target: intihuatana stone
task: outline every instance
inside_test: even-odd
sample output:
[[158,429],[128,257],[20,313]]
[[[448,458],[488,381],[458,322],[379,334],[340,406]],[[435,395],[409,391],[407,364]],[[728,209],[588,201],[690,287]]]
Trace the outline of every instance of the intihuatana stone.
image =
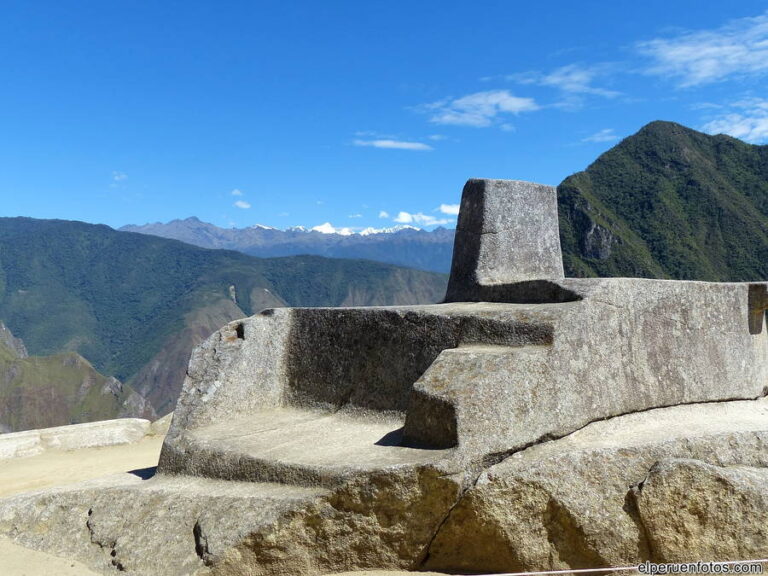
[[523,281],[545,278],[563,278],[564,274],[559,237],[556,188],[528,182],[507,180],[472,179],[467,182],[463,191],[454,244],[453,260],[446,301],[455,302],[487,300],[486,288]]

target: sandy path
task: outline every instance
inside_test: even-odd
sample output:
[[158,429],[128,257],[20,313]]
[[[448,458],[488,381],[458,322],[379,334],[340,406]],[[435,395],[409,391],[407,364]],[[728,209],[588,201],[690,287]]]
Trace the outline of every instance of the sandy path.
[[50,451],[32,457],[4,460],[0,460],[0,497],[56,486],[70,484],[112,474],[156,466],[164,437],[148,437],[134,444],[82,449],[70,452]]
[[0,573],[4,576],[101,576],[75,561],[63,559],[52,555],[27,549],[17,545],[0,536]]

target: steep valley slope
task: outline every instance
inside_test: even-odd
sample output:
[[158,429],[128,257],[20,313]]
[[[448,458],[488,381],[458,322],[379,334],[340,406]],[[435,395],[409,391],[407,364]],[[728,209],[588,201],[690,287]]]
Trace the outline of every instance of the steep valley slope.
[[85,358],[71,351],[48,356],[29,356],[21,340],[16,337],[0,322],[0,433],[36,428],[41,424],[59,425],[92,421],[128,415],[153,418],[157,415],[148,402],[129,385],[124,385],[113,377],[107,377],[97,372]]
[[[261,259],[231,251],[202,249],[172,240],[112,230],[108,227],[77,222],[20,218],[0,218],[0,318],[24,343],[32,356],[47,356],[70,352],[79,354],[101,374],[114,377],[149,400],[158,416],[173,410],[192,348],[224,323],[276,305],[311,306],[372,305],[438,302],[444,295],[446,276],[361,260],[336,260],[313,256]],[[27,419],[19,415],[31,427],[50,426],[67,422]],[[29,400],[14,404],[14,411],[23,411],[33,403]],[[99,418],[118,416],[119,408],[112,414],[99,413]]]

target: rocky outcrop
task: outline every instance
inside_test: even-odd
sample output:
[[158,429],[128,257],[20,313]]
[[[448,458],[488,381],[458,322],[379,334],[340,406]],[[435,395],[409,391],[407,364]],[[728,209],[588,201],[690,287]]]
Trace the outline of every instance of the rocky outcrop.
[[0,346],[3,346],[13,353],[18,358],[28,358],[28,353],[22,340],[14,336],[8,328],[0,321]]
[[191,574],[199,570],[205,572],[214,559],[249,535],[275,523],[288,510],[302,507],[322,494],[316,490],[295,488],[289,489],[276,485],[225,482],[185,477],[174,478],[158,477],[146,482],[137,475],[125,474],[105,478],[78,485],[0,500],[0,530],[25,546],[48,551],[64,557],[76,557],[93,568],[108,574],[119,572],[157,576]]
[[[692,474],[665,483],[658,462],[673,458],[698,459],[698,469],[722,471],[727,478],[734,465],[762,469],[762,478],[768,473],[768,401],[714,403],[658,409],[594,423],[562,439],[543,443],[517,453],[483,472],[454,508],[431,545],[426,568],[453,571],[506,572],[633,565],[646,560],[658,562],[721,559],[746,559],[759,557],[759,547],[746,545],[761,540],[765,552],[765,499],[744,505],[743,493],[748,487],[708,490],[714,479],[713,473]],[[692,518],[717,541],[715,534],[733,532],[733,538],[721,538],[718,553],[703,539],[693,539]],[[698,513],[711,498],[713,513],[703,517]],[[742,507],[742,514],[728,516],[728,506]],[[759,495],[756,484],[752,484],[752,494]],[[717,518],[717,505],[725,506]]]
[[[638,516],[648,538],[649,552],[653,557],[665,562],[686,562],[692,557],[704,559],[731,560],[758,559],[768,557],[768,469],[765,462],[768,436],[761,435],[763,442],[753,445],[764,450],[761,456],[741,462],[742,466],[708,464],[700,460],[682,459],[667,459],[657,462],[634,491]],[[729,448],[737,443],[732,441]]]

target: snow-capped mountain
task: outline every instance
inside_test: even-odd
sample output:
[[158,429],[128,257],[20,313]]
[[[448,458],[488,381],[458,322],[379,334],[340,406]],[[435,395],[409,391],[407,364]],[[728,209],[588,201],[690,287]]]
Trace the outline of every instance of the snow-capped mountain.
[[401,225],[385,228],[367,228],[358,232],[346,227],[337,228],[329,222],[310,228],[296,226],[283,230],[260,224],[241,229],[235,228],[225,229],[193,217],[164,223],[124,226],[119,230],[171,238],[206,248],[230,249],[261,257],[288,256],[302,254],[310,254],[330,257],[367,259],[445,273],[450,271],[454,231],[442,228],[427,231],[408,225]]

